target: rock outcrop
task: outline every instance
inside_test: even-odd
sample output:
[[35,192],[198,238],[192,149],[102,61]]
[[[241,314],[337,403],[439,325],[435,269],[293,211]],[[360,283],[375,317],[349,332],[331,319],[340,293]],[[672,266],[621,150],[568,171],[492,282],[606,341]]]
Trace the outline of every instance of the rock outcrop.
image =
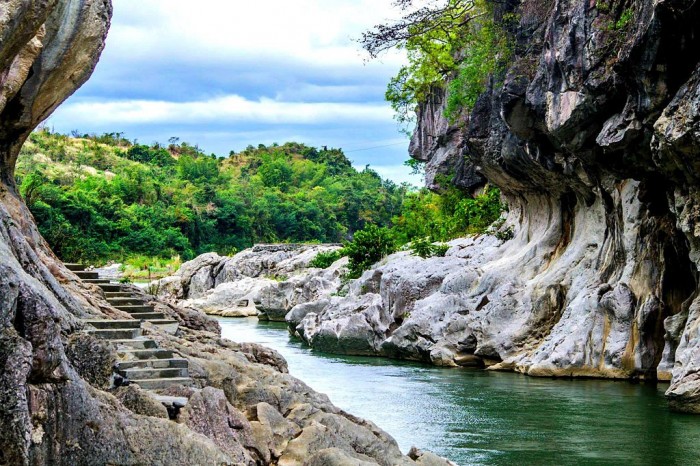
[[671,380],[667,395],[673,409],[700,412],[700,296],[697,289],[700,252],[698,161],[700,154],[700,36],[697,29],[700,5],[690,0],[578,1],[527,0],[496,3],[496,21],[506,12],[515,13],[519,24],[510,26],[516,53],[503,76],[496,76],[461,127],[449,124],[441,114],[443,94],[438,92],[419,108],[419,119],[412,146],[412,156],[427,162],[429,173],[452,173],[456,184],[472,189],[480,185],[475,173],[499,187],[510,209],[504,228],[513,228],[514,238],[502,245],[486,237],[455,245],[444,259],[423,260],[396,255],[387,264],[363,275],[346,299],[332,298],[326,306],[305,313],[295,308],[289,315],[293,329],[314,345],[334,350],[348,349],[430,361],[440,364],[479,364],[541,376],[573,376]]
[[273,351],[256,345],[240,345],[220,338],[218,324],[200,313],[157,302],[157,310],[175,318],[181,325],[176,335],[167,334],[156,325],[144,325],[144,331],[162,347],[187,358],[194,387],[170,386],[167,395],[189,399],[179,413],[164,411],[150,394],[131,386],[114,389],[108,375],[114,362],[114,349],[81,335],[84,319],[130,319],[129,315],[110,305],[98,287],[82,282],[54,256],[37,229],[15,186],[14,167],[19,149],[29,133],[90,76],[103,47],[112,10],[110,0],[57,0],[33,1],[7,0],[0,7],[0,401],[0,464],[38,464],[74,465],[91,464],[302,464],[307,461],[323,462],[325,458],[350,458],[381,465],[415,464],[422,458],[403,456],[392,438],[372,424],[342,412],[321,395],[287,373],[285,361]]
[[341,259],[327,269],[310,268],[309,264],[319,253],[340,250],[340,245],[286,244],[260,244],[230,257],[222,257],[215,253],[204,254],[182,265],[176,274],[153,283],[152,288],[155,294],[181,306],[196,309],[211,315],[234,317],[258,316],[263,319],[284,321],[285,316],[295,305],[327,297],[336,292],[342,285],[341,278],[346,271],[347,259]]

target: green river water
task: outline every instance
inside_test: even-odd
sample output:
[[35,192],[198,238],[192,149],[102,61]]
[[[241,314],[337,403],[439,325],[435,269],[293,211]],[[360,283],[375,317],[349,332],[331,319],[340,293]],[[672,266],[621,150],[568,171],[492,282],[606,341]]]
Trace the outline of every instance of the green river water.
[[447,369],[380,358],[337,356],[315,352],[290,337],[283,323],[267,323],[249,319],[220,319],[224,337],[240,342],[255,342],[276,349],[287,359],[291,374],[301,379],[317,391],[327,394],[335,405],[351,413],[371,420],[394,437],[405,453],[413,445],[432,451],[461,465],[563,465],[586,464],[663,465],[700,465],[700,417],[669,412],[663,394],[668,384],[657,385],[593,380],[557,380],[532,378],[516,374],[466,369]]

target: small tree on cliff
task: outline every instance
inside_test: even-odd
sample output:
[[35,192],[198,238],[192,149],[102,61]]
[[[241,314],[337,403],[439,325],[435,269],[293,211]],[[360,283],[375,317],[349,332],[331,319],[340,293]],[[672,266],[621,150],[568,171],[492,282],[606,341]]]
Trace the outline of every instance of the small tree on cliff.
[[453,120],[464,108],[472,108],[477,97],[486,89],[489,76],[508,60],[510,47],[504,30],[494,25],[492,10],[485,0],[435,0],[422,7],[415,7],[416,0],[395,0],[394,4],[404,12],[404,16],[397,22],[390,24],[380,24],[362,35],[360,42],[372,58],[388,50],[396,48],[406,50],[409,63],[401,68],[396,76],[389,82],[385,96],[396,112],[396,118],[401,125],[413,123],[415,106],[426,101],[433,91],[445,87],[448,78],[452,78],[448,89],[447,116]]

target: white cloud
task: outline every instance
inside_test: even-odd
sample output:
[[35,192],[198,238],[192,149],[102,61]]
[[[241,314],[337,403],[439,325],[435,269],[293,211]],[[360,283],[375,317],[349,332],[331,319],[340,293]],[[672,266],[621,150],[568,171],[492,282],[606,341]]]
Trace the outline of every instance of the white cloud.
[[272,124],[315,124],[362,120],[367,123],[388,121],[392,115],[391,109],[385,105],[370,105],[362,103],[327,103],[283,102],[267,99],[252,101],[236,95],[231,95],[203,101],[187,102],[175,102],[142,100],[87,102],[67,103],[57,113],[57,118],[69,120],[79,126],[83,124],[100,125],[117,124],[128,121],[130,125],[137,124],[160,124],[165,123],[195,125],[220,124],[230,122],[238,122]]
[[[368,62],[366,54],[356,41],[363,31],[400,13],[389,0],[269,0],[262,1],[223,0],[113,0],[114,15],[105,50],[93,78],[51,117],[50,124],[60,131],[102,132],[125,131],[127,137],[145,142],[166,140],[176,135],[221,155],[250,144],[291,141],[344,148],[358,165],[381,164],[380,173],[397,181],[407,180],[408,169],[400,165],[406,158],[406,142],[395,145],[390,143],[401,139],[390,108],[384,101],[385,84],[405,60],[403,53],[393,53]],[[381,146],[392,145],[367,151],[358,149]]]
[[[110,53],[133,60],[158,58],[159,53],[169,56],[176,54],[184,61],[190,62],[244,58],[264,59],[277,57],[329,67],[346,66],[350,62],[361,63],[366,56],[356,41],[362,32],[396,13],[389,0],[277,0],[255,1],[202,0],[152,0],[137,2],[130,0],[115,0],[114,5],[116,20],[110,34]],[[373,66],[396,66],[402,58],[402,54],[391,54]]]

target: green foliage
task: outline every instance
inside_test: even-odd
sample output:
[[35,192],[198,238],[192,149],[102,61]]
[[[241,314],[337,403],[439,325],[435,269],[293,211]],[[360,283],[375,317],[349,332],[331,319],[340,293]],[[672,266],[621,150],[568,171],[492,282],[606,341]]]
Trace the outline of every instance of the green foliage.
[[495,188],[487,188],[483,194],[473,197],[453,187],[448,189],[442,194],[436,194],[425,189],[409,193],[405,197],[401,215],[394,219],[394,230],[399,244],[406,244],[416,239],[429,237],[438,241],[447,241],[463,235],[485,233],[488,227],[499,218],[505,207],[500,201],[500,191]]
[[456,76],[449,82],[445,114],[450,120],[454,120],[464,110],[471,110],[474,106],[478,97],[485,91],[490,77],[501,74],[512,55],[512,50],[508,36],[502,27],[490,21],[482,20],[480,25],[466,38],[463,48],[463,56],[457,68]]
[[510,226],[504,230],[500,230],[496,232],[494,236],[498,239],[502,241],[507,241],[513,238],[514,236],[514,230],[512,226]]
[[432,252],[433,252],[433,256],[438,257],[444,257],[449,249],[451,247],[447,244],[434,244]]
[[499,218],[505,207],[500,200],[500,190],[488,187],[483,194],[472,198],[470,197],[460,200],[455,208],[455,215],[463,220],[461,224],[466,232],[471,233],[484,233],[489,226]]
[[602,13],[609,13],[610,11],[610,6],[607,2],[607,0],[597,0],[595,5],[597,10]]
[[386,256],[392,253],[396,250],[396,243],[394,235],[390,229],[371,224],[369,224],[362,230],[356,232],[352,241],[345,246],[344,250],[349,259],[349,278],[357,278],[366,270]]
[[619,31],[625,29],[632,20],[634,16],[634,10],[631,8],[626,8],[622,13],[620,17],[614,24],[613,29]]
[[[225,256],[260,242],[342,242],[354,237],[341,253],[319,254],[312,265],[325,268],[343,255],[349,255],[353,277],[402,245],[429,237],[440,242],[471,233],[482,233],[503,211],[498,190],[490,188],[474,198],[453,187],[438,195],[424,189],[415,191],[383,179],[372,169],[355,170],[339,149],[315,149],[297,143],[252,147],[221,160],[202,153],[196,146],[172,140],[167,149],[157,146],[125,145],[122,136],[104,137],[110,144],[41,131],[32,134],[23,148],[17,167],[17,182],[43,236],[63,260],[90,263],[117,261],[127,264],[125,271],[133,279],[147,279],[174,272],[182,260],[189,260],[197,254],[214,251]],[[431,255],[440,255],[444,246],[432,245]],[[163,159],[166,152],[172,161]]]
[[399,215],[407,188],[383,179],[371,169],[356,171],[340,149],[317,149],[295,143],[249,148],[224,160],[206,155],[194,145],[173,138],[168,148],[131,144],[115,133],[94,139],[74,138],[42,130],[32,134],[22,150],[17,168],[17,181],[42,233],[56,253],[64,260],[96,263],[112,260],[121,262],[133,256],[144,256],[151,263],[158,258],[180,257],[185,261],[200,253],[213,251],[226,255],[260,242],[342,242],[369,223],[389,226],[393,217]]
[[177,162],[167,150],[160,148],[153,148],[143,145],[132,145],[126,152],[126,158],[138,162],[146,164],[152,164],[160,166],[168,166],[173,165]]
[[309,266],[311,267],[320,268],[324,269],[329,267],[338,260],[345,256],[345,251],[342,249],[338,250],[318,253],[310,263]]
[[[439,19],[445,22],[444,27],[428,28],[424,31],[415,27],[409,29],[410,36],[403,44],[398,44],[398,48],[405,49],[409,63],[401,68],[396,76],[391,79],[387,87],[385,97],[396,113],[396,118],[399,123],[406,126],[414,121],[414,111],[417,104],[426,101],[436,87],[441,87],[445,79],[457,66],[454,58],[456,51],[461,48],[462,38],[462,31],[459,26],[463,19],[459,17],[450,18],[446,15]],[[451,5],[459,1],[450,0]]]
[[411,168],[411,174],[413,175],[420,174],[424,174],[425,166],[426,162],[411,158],[411,159],[405,161],[403,165],[407,167]]
[[436,244],[432,242],[430,237],[423,237],[419,238],[415,238],[410,244],[411,253],[422,258],[427,258],[437,256],[443,258],[449,248],[449,245],[443,244]]
[[[444,7],[427,14],[413,25],[409,21],[400,35],[405,36],[405,40],[397,41],[394,35],[387,35],[386,42],[406,51],[409,64],[402,67],[396,76],[389,81],[385,97],[395,111],[397,122],[406,126],[414,121],[414,112],[417,104],[428,101],[435,90],[444,88],[445,82],[450,81],[447,94],[446,116],[453,121],[462,111],[471,109],[479,95],[485,91],[490,76],[501,73],[512,56],[511,42],[502,24],[496,24],[493,19],[492,8],[486,0],[467,1],[463,0],[448,0]],[[512,21],[511,15],[503,19],[505,23]]]

